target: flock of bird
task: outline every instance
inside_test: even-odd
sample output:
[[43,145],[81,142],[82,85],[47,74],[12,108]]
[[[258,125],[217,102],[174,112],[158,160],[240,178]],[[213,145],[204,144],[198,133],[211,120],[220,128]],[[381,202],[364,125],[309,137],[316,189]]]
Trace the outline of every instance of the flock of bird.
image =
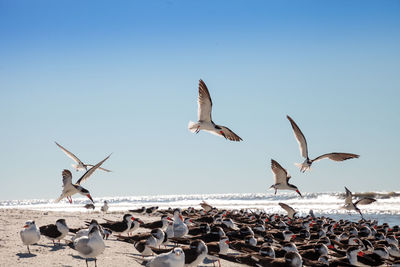
[[[400,232],[398,226],[391,228],[386,224],[379,225],[376,221],[365,220],[358,206],[372,203],[377,200],[370,198],[361,198],[354,202],[352,192],[345,187],[346,192],[345,203],[342,208],[359,212],[362,219],[357,223],[344,220],[337,221],[326,217],[315,217],[312,211],[306,217],[297,217],[295,209],[284,203],[278,203],[287,213],[286,215],[268,214],[262,211],[236,210],[219,210],[205,202],[201,203],[201,210],[190,207],[185,210],[176,209],[160,210],[156,207],[136,209],[124,215],[122,221],[106,221],[100,224],[95,219],[87,223],[86,227],[78,229],[69,229],[64,219],[60,219],[54,224],[37,227],[34,221],[28,221],[20,233],[23,244],[28,246],[38,242],[41,235],[45,236],[54,241],[64,239],[71,231],[75,236],[67,243],[86,259],[94,258],[97,267],[96,257],[105,251],[105,240],[111,235],[116,235],[118,241],[131,243],[144,258],[138,257],[137,261],[144,265],[156,267],[161,266],[171,267],[188,266],[196,266],[203,263],[214,263],[220,259],[255,266],[359,266],[400,265],[400,255],[399,244]],[[240,137],[227,127],[215,124],[211,118],[212,102],[207,85],[200,79],[199,86],[198,109],[198,122],[189,122],[188,129],[196,133],[202,130],[221,136],[231,141],[243,141]],[[56,142],[57,146],[69,157],[75,161],[74,169],[86,171],[74,184],[72,180],[72,173],[66,169],[62,171],[63,190],[57,202],[65,198],[72,204],[72,196],[76,194],[84,195],[94,203],[89,191],[80,185],[98,169],[107,172],[111,170],[100,167],[111,155],[95,165],[83,163],[78,157]],[[303,163],[297,165],[302,173],[309,170],[313,163],[326,158],[337,162],[360,157],[356,154],[336,152],[324,154],[313,159],[309,157],[307,142],[305,136],[292,118],[287,116],[299,145],[301,156],[305,159]],[[276,194],[278,190],[292,190],[302,197],[298,187],[288,182],[292,176],[276,161],[271,158],[271,167],[274,177],[274,183],[270,188],[274,189]],[[130,214],[142,214],[161,216],[159,221],[146,223]],[[137,229],[147,229],[151,232],[133,234]],[[106,200],[101,210],[106,213],[109,207]],[[86,208],[94,208],[94,204],[86,204]]]

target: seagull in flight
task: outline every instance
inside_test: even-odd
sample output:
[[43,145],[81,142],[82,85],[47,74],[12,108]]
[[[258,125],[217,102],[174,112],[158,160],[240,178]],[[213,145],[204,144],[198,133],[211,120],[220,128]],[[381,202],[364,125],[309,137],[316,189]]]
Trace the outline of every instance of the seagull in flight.
[[275,188],[275,193],[276,195],[278,189],[283,190],[291,190],[295,191],[302,197],[301,193],[295,185],[291,184],[288,182],[291,177],[291,176],[287,171],[287,170],[282,167],[279,163],[272,159],[271,160],[271,168],[274,175],[274,179],[275,183],[269,188]]
[[288,218],[293,219],[295,214],[297,213],[293,208],[288,205],[284,203],[278,203],[288,214]]
[[309,170],[313,162],[327,158],[328,158],[334,161],[342,161],[354,158],[359,158],[359,155],[350,153],[342,153],[336,152],[324,154],[316,158],[311,160],[309,157],[308,152],[307,142],[305,137],[298,126],[290,116],[287,116],[287,118],[290,122],[293,129],[294,133],[296,139],[299,144],[299,146],[301,154],[305,159],[306,160],[302,163],[296,163],[295,165],[299,167],[301,172],[305,173],[305,171]]
[[[56,142],[54,143],[69,157],[78,164],[72,164],[72,166],[77,170],[75,171],[83,170],[87,171],[88,169],[88,167],[93,167],[94,165],[89,164],[85,164],[76,156],[72,153]],[[99,169],[107,172],[111,172],[111,170],[106,169],[99,167]]]
[[227,127],[215,124],[212,120],[211,116],[212,106],[212,101],[207,87],[203,80],[200,79],[199,84],[198,110],[198,122],[196,123],[190,121],[188,127],[191,132],[195,132],[197,133],[201,130],[203,130],[222,137],[231,141],[242,141],[242,139],[231,130]]
[[347,210],[352,210],[357,211],[361,216],[363,220],[364,218],[360,210],[357,206],[358,205],[367,205],[372,203],[376,201],[376,199],[369,197],[363,197],[358,200],[355,202],[353,202],[353,195],[351,191],[346,187],[345,186],[346,193],[345,200],[345,204],[342,208],[346,209]]
[[89,178],[94,172],[97,169],[112,155],[110,153],[110,155],[90,169],[74,184],[72,184],[72,173],[68,170],[64,169],[62,173],[63,181],[63,189],[61,194],[59,198],[55,200],[55,202],[59,202],[61,200],[66,197],[72,205],[72,200],[71,196],[77,193],[78,193],[87,197],[94,203],[89,191],[81,186],[80,184]]

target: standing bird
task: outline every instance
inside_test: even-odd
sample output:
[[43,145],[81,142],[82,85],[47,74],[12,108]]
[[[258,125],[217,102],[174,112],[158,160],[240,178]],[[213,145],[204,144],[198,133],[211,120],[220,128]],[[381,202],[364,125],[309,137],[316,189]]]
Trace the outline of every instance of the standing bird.
[[275,183],[269,188],[273,188],[275,189],[275,193],[276,195],[278,189],[283,190],[291,190],[295,191],[302,197],[301,193],[295,185],[291,184],[288,182],[292,175],[288,174],[287,170],[282,167],[279,163],[272,159],[271,160],[271,168],[274,175],[274,179]]
[[347,210],[354,210],[358,212],[361,216],[363,220],[364,219],[362,214],[360,210],[357,206],[358,205],[365,205],[370,204],[376,201],[376,199],[368,197],[365,197],[361,198],[355,202],[354,203],[352,199],[353,197],[352,192],[347,188],[345,186],[346,194],[345,200],[345,204],[342,208],[346,209]]
[[29,247],[29,245],[31,245],[37,243],[40,239],[40,232],[37,228],[35,222],[35,221],[30,220],[25,223],[24,227],[25,228],[20,231],[20,236],[22,241],[25,246],[26,244],[29,254],[31,254]]
[[40,233],[44,236],[53,241],[53,245],[56,239],[57,240],[58,240],[60,244],[60,240],[64,238],[68,233],[69,229],[66,223],[65,219],[58,219],[55,224],[51,224],[42,226],[40,228]]
[[288,214],[288,218],[293,219],[295,214],[297,213],[293,208],[288,205],[284,203],[278,203]]
[[[78,164],[72,164],[72,166],[77,170],[75,171],[83,170],[87,171],[87,167],[93,167],[94,165],[89,164],[85,164],[77,157],[72,153],[56,142],[55,142],[58,147],[69,157],[77,163]],[[111,172],[111,170],[105,169],[100,167],[99,169],[107,172]]]
[[95,262],[95,266],[97,267],[97,259],[96,257],[102,253],[104,253],[103,252],[105,248],[105,244],[103,240],[98,227],[97,226],[93,226],[88,235],[89,236],[83,236],[70,243],[69,246],[74,249],[77,250],[82,257],[85,258],[86,264],[87,267],[88,265],[88,258],[94,258]]
[[201,130],[207,131],[218,136],[222,136],[226,139],[233,141],[242,141],[242,139],[227,127],[215,124],[212,120],[211,114],[212,108],[212,101],[207,87],[203,80],[200,80],[199,83],[198,112],[198,122],[196,123],[190,121],[188,127],[191,132],[195,132],[197,133]]
[[86,196],[94,203],[94,202],[88,190],[87,190],[79,185],[86,180],[93,174],[95,170],[101,166],[111,155],[109,155],[109,156],[91,168],[74,184],[72,184],[72,174],[69,170],[65,170],[62,172],[63,180],[63,190],[60,196],[55,202],[59,202],[62,199],[66,197],[72,205],[72,200],[71,196],[77,193]]
[[299,167],[301,172],[305,172],[305,171],[309,170],[313,162],[324,159],[324,158],[328,158],[334,161],[342,161],[354,158],[359,158],[359,155],[350,153],[340,153],[336,152],[324,154],[312,160],[309,158],[308,151],[307,142],[305,137],[298,126],[290,116],[287,116],[287,118],[290,122],[294,132],[295,137],[299,145],[300,150],[301,154],[305,159],[306,160],[302,163],[296,163],[295,165]]
[[107,213],[107,212],[109,208],[108,203],[105,199],[104,202],[104,203],[102,207],[101,206],[101,211],[105,213]]

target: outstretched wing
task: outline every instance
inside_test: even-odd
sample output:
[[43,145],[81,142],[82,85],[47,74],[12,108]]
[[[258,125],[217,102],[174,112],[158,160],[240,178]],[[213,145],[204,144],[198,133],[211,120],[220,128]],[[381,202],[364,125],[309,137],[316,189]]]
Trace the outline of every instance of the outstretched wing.
[[345,205],[350,205],[352,202],[352,198],[353,196],[351,191],[346,187],[345,188],[346,192],[345,201]]
[[218,134],[231,141],[242,141],[242,139],[231,130],[227,127],[218,125],[216,125],[217,128]]
[[[97,169],[102,170],[108,172],[113,172],[111,170],[100,167]],[[93,167],[95,165],[87,164],[86,165],[86,166],[91,167]]]
[[362,198],[356,201],[355,204],[356,205],[367,205],[372,203],[378,200],[376,200],[376,199],[368,197],[363,197],[365,198]]
[[79,159],[80,158],[78,158],[72,153],[56,142],[54,143],[69,157],[77,163],[80,164],[80,163],[83,164]]
[[288,173],[287,170],[282,167],[279,163],[272,159],[271,160],[271,169],[274,175],[275,183],[276,184],[286,184],[291,177]]
[[198,108],[198,120],[200,121],[209,122],[211,121],[212,101],[207,87],[203,80],[200,79],[199,84]]
[[296,212],[293,208],[288,205],[284,203],[277,203],[288,213],[288,217],[293,218],[293,217]]
[[62,173],[63,181],[63,187],[64,187],[69,184],[72,184],[72,174],[69,170],[65,169],[64,169]]
[[93,174],[95,170],[101,166],[111,155],[110,153],[110,155],[100,162],[93,167],[91,168],[87,171],[86,172],[76,183],[78,185],[79,185],[86,180]]
[[294,132],[295,137],[299,145],[300,150],[301,154],[304,158],[308,158],[308,153],[307,142],[305,137],[298,126],[297,125],[291,117],[287,115],[287,118],[290,122]]
[[334,161],[342,161],[355,158],[359,158],[359,155],[350,153],[344,153],[332,152],[334,153],[330,153],[324,154],[314,159],[313,162],[324,159],[324,158],[328,158]]

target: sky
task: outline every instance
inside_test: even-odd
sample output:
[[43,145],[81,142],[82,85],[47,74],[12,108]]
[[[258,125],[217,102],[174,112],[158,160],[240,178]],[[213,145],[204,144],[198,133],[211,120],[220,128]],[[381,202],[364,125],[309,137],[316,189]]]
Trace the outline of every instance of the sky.
[[[70,169],[73,162],[55,145],[56,141],[77,155],[82,161],[94,164],[113,153],[103,166],[113,173],[97,172],[83,184],[93,197],[180,194],[272,192],[268,188],[274,182],[269,160],[275,159],[292,174],[292,182],[303,192],[320,192],[343,191],[344,185],[353,191],[399,191],[400,73],[400,1],[161,1],[56,1],[0,0],[0,199],[57,198],[61,191],[62,169]],[[198,79],[206,81],[213,101],[213,119],[216,123],[227,126],[245,141],[237,143],[203,132],[193,134],[187,130],[188,121],[197,119]],[[286,115],[290,115],[297,123],[307,138],[310,156],[315,157],[328,152],[349,152],[362,155],[359,159],[340,162],[325,160],[315,163],[311,172],[301,174],[293,163],[303,161]],[[84,173],[73,171],[73,182]]]

